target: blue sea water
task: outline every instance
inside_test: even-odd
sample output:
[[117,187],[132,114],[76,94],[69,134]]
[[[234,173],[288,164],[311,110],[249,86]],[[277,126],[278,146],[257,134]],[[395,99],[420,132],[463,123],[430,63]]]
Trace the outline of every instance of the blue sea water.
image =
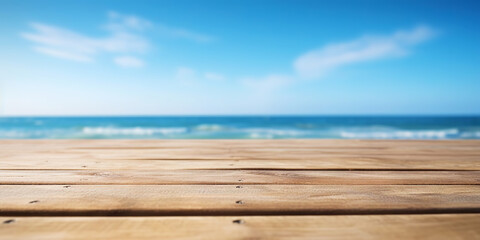
[[270,139],[303,138],[356,139],[480,139],[480,117],[458,117],[401,117],[385,116],[381,117],[363,116],[262,116],[230,117],[6,117],[0,118],[0,139],[7,139]]

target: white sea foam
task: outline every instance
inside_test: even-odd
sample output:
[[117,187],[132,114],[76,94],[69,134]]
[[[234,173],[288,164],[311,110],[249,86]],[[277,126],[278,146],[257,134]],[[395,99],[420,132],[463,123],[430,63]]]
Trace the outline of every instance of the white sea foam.
[[48,138],[52,139],[61,138],[170,138],[238,138],[265,139],[288,138],[335,138],[358,139],[480,139],[480,126],[468,126],[448,127],[436,129],[422,128],[414,129],[396,128],[392,126],[385,125],[333,126],[325,126],[317,125],[317,127],[309,129],[301,128],[298,126],[279,126],[257,125],[225,124],[199,123],[193,126],[181,125],[171,126],[173,127],[139,125],[130,127],[125,126],[107,125],[100,126],[84,125],[51,127],[45,124],[38,126],[32,126],[33,120],[23,127],[0,126],[0,139],[23,139]]
[[85,127],[82,129],[82,133],[89,135],[133,135],[137,136],[146,135],[158,135],[156,134],[165,135],[170,135],[179,134],[187,132],[187,129],[183,127],[177,127],[155,128],[151,128],[137,127],[127,128],[105,127]]
[[197,131],[206,131],[215,132],[227,130],[228,128],[222,125],[214,124],[203,124],[196,126],[194,129]]
[[343,138],[376,139],[446,139],[453,136],[457,135],[459,133],[459,129],[446,129],[442,130],[385,130],[381,131],[377,130],[365,131],[341,131],[339,135]]
[[69,136],[67,132],[60,129],[35,129],[37,130],[29,129],[13,129],[11,130],[0,130],[0,138],[24,139],[45,138],[61,138],[63,134],[63,136],[67,137]]
[[0,131],[0,137],[3,138],[26,138],[30,137],[30,133],[29,135],[28,132],[19,130],[9,130],[5,131]]
[[460,135],[460,138],[473,138],[477,139],[480,138],[480,131],[468,131],[470,132],[465,132]]
[[248,133],[250,138],[265,138],[269,139],[273,138],[298,137],[307,134],[308,132],[300,130],[288,129],[263,128],[249,128],[245,129],[242,129],[242,131]]

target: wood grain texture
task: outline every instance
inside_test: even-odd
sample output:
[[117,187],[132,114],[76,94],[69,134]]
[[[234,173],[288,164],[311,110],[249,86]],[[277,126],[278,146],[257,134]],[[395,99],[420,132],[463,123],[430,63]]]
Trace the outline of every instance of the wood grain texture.
[[68,187],[60,185],[1,185],[0,190],[2,196],[0,210],[0,215],[140,215],[201,215],[296,214],[355,214],[378,213],[421,213],[480,212],[480,185],[474,185],[358,185],[354,186],[348,185],[245,185],[238,188],[234,185],[73,185]]
[[245,170],[118,170],[114,171],[104,170],[0,170],[0,185],[105,185],[109,184],[116,185],[236,185],[240,184],[245,185],[261,184],[266,185],[282,184],[311,185],[416,185],[422,184],[437,185],[480,185],[480,171],[319,171]]
[[141,169],[247,169],[324,169],[365,170],[372,169],[395,170],[480,170],[480,141],[406,141],[310,140],[21,140],[1,140],[0,145],[0,169]]
[[243,169],[258,170],[262,169],[267,170],[471,170],[480,171],[480,159],[463,160],[463,159],[439,160],[433,157],[429,160],[422,161],[416,160],[391,160],[378,157],[374,158],[364,158],[358,157],[341,159],[337,158],[332,158],[324,160],[218,160],[156,160],[152,159],[148,160],[93,160],[89,157],[85,157],[80,159],[60,156],[44,159],[35,158],[35,155],[27,159],[15,159],[5,160],[0,158],[0,170],[42,169],[45,170],[51,169],[76,170],[88,169],[89,170],[148,170],[152,169],[165,170],[190,170],[197,169],[201,170],[218,169],[242,170]]
[[463,240],[480,239],[480,214],[438,214],[436,215],[377,215],[355,216],[264,216],[208,217],[67,217],[16,217],[0,218],[0,234],[4,239],[19,240],[34,240],[45,239],[52,240],[63,239],[68,240],[91,239],[110,239],[114,240],[131,239],[270,239],[380,239],[402,239]]
[[480,213],[480,192],[480,140],[444,141],[364,140],[297,140],[0,140],[0,217],[0,239],[258,239],[480,239]]

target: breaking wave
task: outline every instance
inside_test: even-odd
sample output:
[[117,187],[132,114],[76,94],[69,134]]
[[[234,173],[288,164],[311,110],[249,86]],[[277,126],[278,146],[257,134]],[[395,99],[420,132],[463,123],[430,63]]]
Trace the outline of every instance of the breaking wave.
[[248,129],[242,129],[242,132],[248,133],[249,138],[260,139],[286,138],[300,138],[300,137],[308,135],[309,132],[307,131],[292,129],[286,129],[264,128],[250,128]]
[[137,127],[127,128],[105,127],[84,127],[81,132],[88,135],[108,135],[106,136],[115,135],[130,135],[139,136],[146,135],[144,136],[155,135],[166,135],[179,134],[187,132],[187,128],[182,127],[160,128],[151,128]]
[[318,117],[312,118],[286,118],[244,117],[238,118],[208,117],[164,117],[138,118],[121,117],[117,118],[0,118],[0,139],[113,139],[117,138],[128,139],[222,139],[275,139],[298,138],[349,139],[480,139],[480,117],[434,118],[361,118],[349,117],[327,118]]
[[229,128],[223,125],[215,124],[200,124],[194,128],[194,130],[199,131],[203,131],[212,132],[228,130]]
[[361,139],[440,139],[455,138],[459,133],[459,129],[446,129],[444,130],[399,130],[369,131],[340,131],[340,138]]

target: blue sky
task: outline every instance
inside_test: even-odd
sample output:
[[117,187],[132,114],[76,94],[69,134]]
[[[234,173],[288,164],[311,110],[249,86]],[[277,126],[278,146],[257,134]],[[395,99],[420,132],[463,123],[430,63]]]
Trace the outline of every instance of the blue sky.
[[478,1],[183,1],[9,1],[1,0],[0,8],[0,115],[153,115],[314,114],[480,114],[480,8]]

